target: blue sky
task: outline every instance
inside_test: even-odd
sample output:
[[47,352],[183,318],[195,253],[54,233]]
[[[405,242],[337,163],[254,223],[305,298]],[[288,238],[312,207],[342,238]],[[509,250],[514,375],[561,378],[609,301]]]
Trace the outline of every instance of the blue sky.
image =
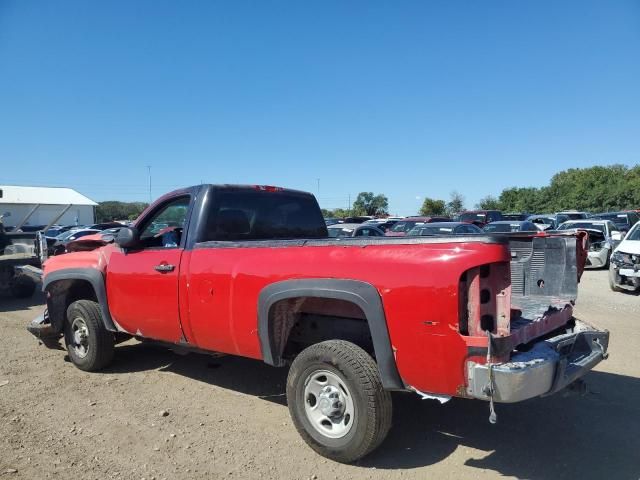
[[612,163],[640,164],[640,5],[638,1],[512,1],[424,2],[327,1],[319,2],[112,1],[106,2],[1,0],[0,5],[0,184],[69,185],[95,199],[148,200],[147,165],[152,165],[153,197],[177,187],[203,182],[273,184],[317,192],[322,207],[342,207],[361,190],[387,194],[392,214],[415,214],[424,196],[446,199],[454,188],[464,194],[469,207],[485,194],[497,194],[507,186],[542,186],[560,169]]

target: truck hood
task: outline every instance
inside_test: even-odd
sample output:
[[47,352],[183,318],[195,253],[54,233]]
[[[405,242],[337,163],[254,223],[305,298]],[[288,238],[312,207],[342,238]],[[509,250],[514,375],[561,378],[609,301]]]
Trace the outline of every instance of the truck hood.
[[96,249],[114,242],[114,235],[98,233],[92,235],[88,235],[68,243],[65,250],[69,253],[83,251],[90,251]]

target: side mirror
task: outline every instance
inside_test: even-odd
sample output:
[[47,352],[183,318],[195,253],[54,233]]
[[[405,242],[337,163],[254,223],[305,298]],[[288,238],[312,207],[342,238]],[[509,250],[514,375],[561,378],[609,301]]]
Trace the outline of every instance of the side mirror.
[[623,232],[618,231],[614,231],[613,233],[612,231],[611,237],[613,241],[619,241],[623,240],[624,236],[625,236]]
[[140,241],[139,233],[137,229],[133,227],[122,227],[118,232],[115,238],[115,243],[123,248],[133,248],[139,245]]

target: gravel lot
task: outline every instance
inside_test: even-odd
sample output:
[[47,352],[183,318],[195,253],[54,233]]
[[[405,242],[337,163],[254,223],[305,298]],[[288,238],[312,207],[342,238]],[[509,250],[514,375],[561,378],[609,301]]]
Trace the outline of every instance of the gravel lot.
[[2,478],[123,479],[261,478],[373,479],[401,478],[523,478],[538,479],[583,478],[640,479],[640,296],[610,292],[605,271],[587,271],[583,277],[576,315],[611,331],[610,358],[586,377],[590,390],[584,397],[558,395],[514,405],[497,405],[498,425],[488,424],[488,406],[480,401],[454,400],[442,406],[410,394],[394,394],[394,428],[382,447],[357,465],[345,466],[319,457],[302,442],[291,424],[284,395],[286,371],[241,358],[194,355],[183,356],[132,341],[117,347],[115,364],[103,373],[85,374],[63,360],[66,352],[49,350],[39,345],[23,327],[43,309],[41,295],[24,302],[0,300],[0,472]]

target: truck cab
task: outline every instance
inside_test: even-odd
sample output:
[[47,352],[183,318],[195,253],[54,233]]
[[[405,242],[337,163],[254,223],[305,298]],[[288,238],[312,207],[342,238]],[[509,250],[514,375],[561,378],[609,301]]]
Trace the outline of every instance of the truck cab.
[[330,238],[316,199],[308,193],[268,186],[200,185],[168,193],[149,206],[132,227],[121,228],[114,242],[90,240],[96,246],[49,259],[44,266],[43,288],[47,294],[47,312],[28,327],[37,337],[55,341],[63,339],[72,362],[83,371],[101,370],[112,361],[118,342],[132,338],[159,343],[184,350],[239,355],[289,369],[286,391],[292,420],[305,441],[320,454],[341,462],[352,462],[375,450],[391,428],[391,391],[406,391],[445,401],[455,396],[489,401],[510,403],[557,392],[580,378],[607,355],[608,335],[572,317],[585,255],[586,240],[581,234],[439,235],[427,237],[386,237]]

